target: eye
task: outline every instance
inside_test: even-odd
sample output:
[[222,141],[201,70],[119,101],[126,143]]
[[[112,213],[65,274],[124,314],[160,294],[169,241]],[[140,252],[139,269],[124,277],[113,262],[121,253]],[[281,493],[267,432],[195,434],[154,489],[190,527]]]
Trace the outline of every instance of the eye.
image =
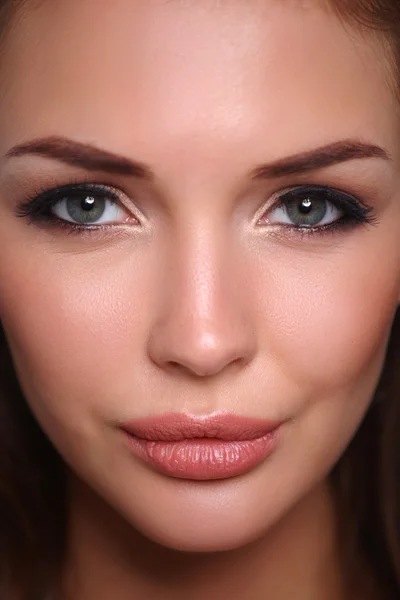
[[370,214],[372,209],[359,200],[349,195],[331,188],[311,186],[307,187],[296,188],[285,193],[280,196],[277,203],[262,217],[260,224],[273,225],[282,225],[294,229],[324,230],[332,226],[366,223],[371,222]]
[[16,214],[20,217],[28,217],[31,223],[41,223],[50,227],[56,225],[78,230],[89,230],[98,227],[124,223],[138,225],[140,221],[121,203],[121,192],[112,187],[98,184],[84,183],[77,183],[38,192],[31,198],[21,203],[17,208]]
[[310,194],[304,197],[284,199],[281,204],[271,212],[268,218],[269,223],[276,223],[293,225],[300,228],[321,226],[332,223],[343,216],[343,210],[341,210],[325,199],[316,197]]
[[92,225],[107,224],[122,220],[127,215],[126,211],[111,198],[107,198],[104,194],[96,193],[75,192],[64,197],[51,207],[50,211],[60,219],[82,225]]

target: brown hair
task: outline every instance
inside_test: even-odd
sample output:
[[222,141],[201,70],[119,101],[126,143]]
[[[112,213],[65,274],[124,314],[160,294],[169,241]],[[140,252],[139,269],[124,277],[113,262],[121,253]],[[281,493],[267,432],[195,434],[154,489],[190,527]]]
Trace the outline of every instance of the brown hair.
[[[3,330],[0,325],[0,580],[0,598],[23,600],[42,600],[57,585],[64,560],[67,516],[65,474],[64,463],[33,417],[20,389]],[[400,598],[400,309],[393,323],[391,338],[381,379],[370,408],[357,433],[332,472],[332,482],[337,502],[342,535],[344,565],[347,573],[353,572],[353,566],[359,563],[360,555],[373,572],[385,600],[394,600]],[[359,26],[385,32],[400,71],[400,0],[329,0],[329,3],[342,19],[357,21]],[[10,33],[15,11],[27,0],[0,0],[0,40]]]

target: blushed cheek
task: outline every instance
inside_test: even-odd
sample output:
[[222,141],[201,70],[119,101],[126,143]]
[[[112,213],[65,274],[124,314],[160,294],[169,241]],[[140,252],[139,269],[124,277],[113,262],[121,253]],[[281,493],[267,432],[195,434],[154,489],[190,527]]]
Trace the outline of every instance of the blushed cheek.
[[280,251],[276,256],[264,285],[264,296],[259,295],[258,301],[265,315],[262,334],[264,344],[271,357],[284,370],[287,380],[297,383],[303,392],[313,395],[326,391],[333,392],[359,386],[360,378],[373,371],[378,378],[393,318],[398,304],[400,285],[400,255],[394,233],[389,230],[379,235],[355,234],[354,241],[346,248],[311,252]]
[[101,413],[110,402],[112,393],[118,407],[126,400],[126,390],[132,382],[136,365],[141,363],[145,344],[147,323],[153,292],[146,272],[151,271],[145,261],[124,261],[121,253],[114,251],[100,255],[62,256],[63,269],[57,253],[45,255],[38,253],[35,259],[22,255],[12,258],[11,251],[7,260],[0,260],[0,299],[0,312],[23,389],[29,402],[48,429],[53,430],[59,418],[74,428],[77,414],[89,416]]

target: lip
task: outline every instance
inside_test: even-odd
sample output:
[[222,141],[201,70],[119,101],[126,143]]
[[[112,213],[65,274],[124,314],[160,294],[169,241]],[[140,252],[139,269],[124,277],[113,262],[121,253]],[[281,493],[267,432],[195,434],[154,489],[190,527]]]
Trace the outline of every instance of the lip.
[[169,413],[134,420],[121,424],[121,428],[128,437],[129,446],[133,453],[157,471],[172,477],[193,480],[210,480],[230,478],[249,472],[265,460],[276,448],[282,421],[274,421],[240,416],[228,413],[216,413],[205,416],[193,416],[182,413]]

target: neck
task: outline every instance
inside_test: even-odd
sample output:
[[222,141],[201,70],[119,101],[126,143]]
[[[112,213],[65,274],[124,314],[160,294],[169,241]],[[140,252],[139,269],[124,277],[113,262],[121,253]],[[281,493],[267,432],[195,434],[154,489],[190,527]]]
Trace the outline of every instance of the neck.
[[336,522],[332,499],[326,482],[318,487],[304,499],[279,523],[261,539],[248,546],[231,551],[209,554],[184,553],[167,549],[145,538],[82,483],[74,479],[70,485],[71,505],[69,533],[69,549],[65,580],[66,600],[78,597],[83,600],[112,600],[116,597],[120,600],[162,598],[168,600],[192,599],[242,597],[256,600],[263,598],[282,600],[293,597],[299,600],[341,600],[345,597],[340,569]]

